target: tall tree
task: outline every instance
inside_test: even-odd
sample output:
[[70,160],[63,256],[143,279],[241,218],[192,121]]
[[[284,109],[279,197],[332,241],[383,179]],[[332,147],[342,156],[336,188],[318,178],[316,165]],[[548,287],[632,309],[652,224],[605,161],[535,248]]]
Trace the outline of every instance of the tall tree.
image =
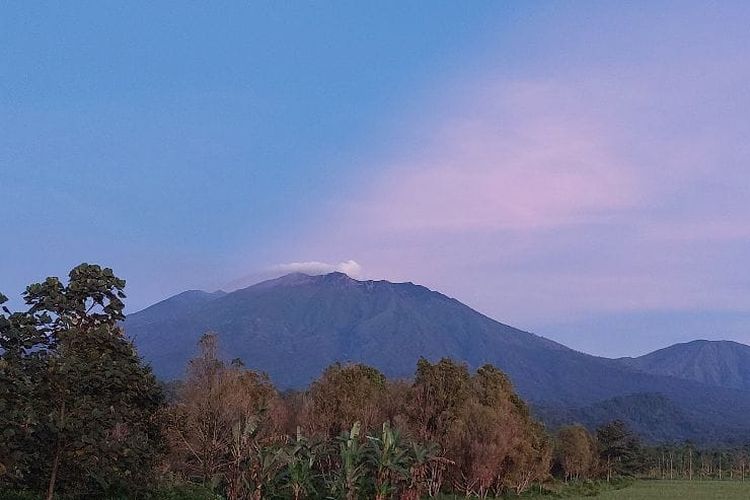
[[[24,407],[27,433],[38,448],[33,454],[36,460],[32,473],[28,475],[28,486],[40,488],[41,478],[46,478],[46,497],[51,500],[58,489],[74,495],[94,495],[128,494],[145,487],[162,446],[161,430],[156,416],[162,401],[161,391],[149,368],[143,364],[117,324],[124,319],[124,280],[117,278],[111,269],[82,263],[70,272],[67,285],[54,276],[29,286],[23,297],[29,308],[25,313],[8,316],[3,337],[4,344],[17,344],[3,354],[7,366],[14,365],[25,380],[35,380],[34,400]],[[3,391],[3,400],[17,398],[12,389]]]
[[0,482],[11,485],[28,486],[39,474],[38,465],[45,461],[45,438],[42,423],[49,412],[47,393],[48,339],[39,329],[37,319],[24,312],[12,312],[4,305],[8,299],[0,293],[0,379],[0,430]]
[[209,333],[202,336],[198,346],[200,352],[189,362],[187,379],[178,392],[176,402],[169,410],[168,434],[171,451],[169,463],[171,469],[185,478],[208,485],[222,484],[228,498],[233,499],[262,496],[268,486],[267,482],[282,466],[281,457],[272,446],[277,432],[275,414],[279,401],[275,390],[266,375],[245,368],[240,362],[235,361],[228,365],[219,358],[218,336]]
[[356,421],[362,432],[372,431],[382,424],[384,418],[383,399],[386,394],[386,380],[384,375],[376,369],[362,364],[345,364],[335,363],[326,369],[320,379],[315,381],[308,392],[303,410],[303,427],[313,434],[333,438],[351,429]]
[[639,468],[638,461],[641,455],[640,450],[640,444],[636,436],[628,429],[626,424],[620,420],[615,420],[598,428],[596,433],[599,450],[599,454],[603,464],[606,468],[608,482],[615,475],[633,475]]
[[557,459],[564,474],[566,481],[571,478],[578,479],[583,478],[587,478],[592,471],[597,452],[596,445],[593,438],[585,428],[579,425],[572,425],[561,428],[557,433],[556,440],[556,451]]

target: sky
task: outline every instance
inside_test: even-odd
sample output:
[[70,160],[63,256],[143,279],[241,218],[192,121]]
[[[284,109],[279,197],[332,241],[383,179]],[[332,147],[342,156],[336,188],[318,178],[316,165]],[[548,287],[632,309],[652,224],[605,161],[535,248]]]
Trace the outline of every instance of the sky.
[[50,275],[63,276],[80,261],[104,264],[127,280],[128,310],[132,312],[186,289],[231,289],[286,272],[345,272],[356,278],[418,282],[451,296],[498,320],[597,355],[630,356],[694,338],[727,339],[750,343],[750,80],[750,4],[694,1],[582,2],[148,2],[2,3],[0,18],[0,288],[18,308],[23,287]]

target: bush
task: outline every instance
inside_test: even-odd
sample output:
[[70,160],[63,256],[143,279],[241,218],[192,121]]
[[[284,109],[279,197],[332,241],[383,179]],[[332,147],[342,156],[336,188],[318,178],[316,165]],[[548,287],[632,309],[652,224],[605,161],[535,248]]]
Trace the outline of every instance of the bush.
[[0,500],[40,500],[41,498],[39,495],[31,492],[20,490],[11,491],[9,490],[0,490]]

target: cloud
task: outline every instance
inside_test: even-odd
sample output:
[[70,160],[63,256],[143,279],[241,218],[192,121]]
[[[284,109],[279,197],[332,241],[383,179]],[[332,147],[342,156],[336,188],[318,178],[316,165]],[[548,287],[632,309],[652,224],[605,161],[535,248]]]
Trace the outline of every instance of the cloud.
[[[371,166],[379,175],[334,205],[327,222],[305,245],[318,254],[346,252],[368,261],[368,272],[389,279],[420,282],[450,294],[499,319],[534,329],[551,322],[621,311],[688,310],[750,310],[750,284],[736,273],[737,263],[750,258],[750,207],[746,168],[750,153],[740,138],[748,127],[737,123],[735,108],[701,104],[700,97],[716,93],[714,79],[697,79],[679,87],[680,73],[648,80],[641,68],[633,72],[623,71],[614,82],[592,73],[583,77],[567,75],[541,80],[503,81],[489,75],[479,82],[468,82],[410,127],[416,131],[408,148],[392,151],[389,160]],[[744,90],[730,88],[728,100],[748,102]]]
[[238,279],[233,280],[220,286],[220,290],[231,291],[243,288],[271,279],[277,278],[284,275],[294,273],[302,273],[312,275],[320,275],[335,272],[342,272],[355,279],[363,279],[363,270],[361,265],[353,260],[347,260],[337,263],[329,263],[317,261],[296,262],[274,265],[264,269],[245,275]]
[[335,272],[339,272],[344,273],[353,278],[360,278],[362,275],[362,266],[354,260],[348,260],[334,264],[316,261],[298,262],[293,262],[274,266],[270,271],[278,274],[301,273],[312,275],[320,275]]
[[551,83],[513,82],[485,95],[478,95],[454,116],[446,117],[431,133],[428,146],[422,154],[385,168],[393,174],[384,177],[371,197],[358,207],[364,220],[376,221],[379,229],[403,231],[407,230],[458,231],[527,230],[594,221],[615,211],[631,208],[638,203],[640,194],[637,175],[610,145],[611,140],[594,119],[575,107],[560,105],[567,99],[566,90]]
[[[328,210],[299,244],[315,255],[354,255],[368,263],[368,273],[394,281],[416,281],[449,294],[498,319],[527,329],[550,331],[544,325],[580,322],[591,316],[678,311],[750,312],[750,281],[738,270],[750,257],[750,184],[748,180],[750,122],[745,117],[750,100],[745,83],[750,71],[745,55],[750,41],[745,31],[732,32],[732,38],[711,30],[697,17],[667,33],[650,29],[650,19],[641,28],[648,35],[659,33],[659,44],[644,44],[641,53],[629,46],[616,58],[607,31],[579,34],[588,43],[567,48],[569,57],[559,58],[567,49],[555,46],[550,59],[529,70],[493,69],[491,59],[476,72],[444,82],[442,91],[431,89],[429,101],[411,116],[399,117],[401,125],[388,148],[360,167],[362,174],[355,185],[336,199],[327,200]],[[698,26],[712,31],[702,36],[708,43],[686,44]]]

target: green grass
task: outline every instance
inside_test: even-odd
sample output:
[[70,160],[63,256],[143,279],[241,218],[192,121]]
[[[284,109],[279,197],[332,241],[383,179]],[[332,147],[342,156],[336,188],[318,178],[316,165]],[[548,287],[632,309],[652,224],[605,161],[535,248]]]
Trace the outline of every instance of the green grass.
[[[711,481],[625,480],[619,480],[613,483],[585,481],[570,484],[558,483],[548,485],[548,489],[541,493],[535,488],[518,497],[509,495],[505,500],[548,500],[557,499],[580,500],[588,500],[593,498],[603,500],[661,500],[665,499],[688,500],[750,500],[750,481],[745,482],[735,481]],[[439,500],[463,500],[462,496],[444,495]]]
[[590,498],[595,498],[603,500],[658,500],[667,499],[690,500],[746,500],[750,498],[750,482],[730,481],[680,481],[655,480],[651,481],[637,481],[624,489],[605,491],[594,497],[570,497],[579,499]]

